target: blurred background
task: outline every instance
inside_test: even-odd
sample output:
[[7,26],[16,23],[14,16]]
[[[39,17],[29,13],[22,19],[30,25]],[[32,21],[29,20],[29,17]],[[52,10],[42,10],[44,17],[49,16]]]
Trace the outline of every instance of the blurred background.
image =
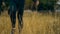
[[[24,12],[23,17],[23,28],[21,32],[21,34],[60,34],[60,0],[38,0],[35,2],[32,0],[25,0]],[[2,11],[0,17],[0,34],[11,34],[11,29],[12,29],[10,17],[8,14],[9,4],[10,0],[1,0],[3,1],[2,4],[3,5],[0,5],[2,9]],[[19,34],[18,31],[18,20],[16,16],[17,21],[16,19],[16,27],[15,34]]]
[[[56,5],[59,5],[60,3],[60,1],[59,0],[25,0],[25,9],[32,9],[32,5],[34,4],[34,1],[37,1],[35,2],[39,4],[37,6],[40,4],[44,4],[41,6],[46,7],[45,5],[47,4],[48,6],[48,3],[53,6],[53,4],[54,4],[56,8]],[[3,5],[2,6],[3,8],[1,9],[7,9],[8,5],[9,7],[9,1],[11,0],[2,0],[3,2],[2,3]]]

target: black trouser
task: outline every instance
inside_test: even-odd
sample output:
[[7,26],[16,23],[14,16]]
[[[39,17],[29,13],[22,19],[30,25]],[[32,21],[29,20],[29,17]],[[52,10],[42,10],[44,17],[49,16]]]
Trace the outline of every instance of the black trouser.
[[1,15],[2,6],[1,8],[2,3],[2,0],[0,0],[0,13]]
[[[18,14],[17,15],[20,27],[21,25],[21,28],[23,23],[22,22],[23,13],[24,7],[24,0],[22,3],[21,0],[20,1],[19,3],[15,3],[14,1],[11,1],[10,6],[9,13],[11,20],[13,29],[14,27],[15,29],[16,19],[16,10],[17,12]],[[18,10],[19,11],[17,11],[17,10]]]

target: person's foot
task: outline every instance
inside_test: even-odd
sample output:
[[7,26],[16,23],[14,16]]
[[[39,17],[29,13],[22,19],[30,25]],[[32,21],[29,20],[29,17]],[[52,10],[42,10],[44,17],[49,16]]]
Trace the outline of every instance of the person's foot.
[[23,28],[23,24],[19,24],[21,25],[18,25],[19,33],[20,34]]
[[11,34],[14,34],[16,28],[12,28]]

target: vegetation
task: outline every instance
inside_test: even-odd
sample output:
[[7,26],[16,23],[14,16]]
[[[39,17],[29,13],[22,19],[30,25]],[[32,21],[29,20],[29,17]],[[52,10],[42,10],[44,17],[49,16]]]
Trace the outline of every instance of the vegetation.
[[[25,9],[31,8],[32,3],[33,5],[32,1],[33,0],[25,0]],[[54,3],[55,3],[59,0],[39,0],[40,3],[47,4],[48,2],[52,3],[53,2]],[[11,0],[4,0],[6,1],[2,0],[4,1],[6,5],[4,5],[6,6],[2,5],[3,9],[6,9],[9,5],[9,1]],[[44,7],[45,7],[45,6],[44,5]],[[50,1],[51,1],[51,2],[50,2]]]
[[[52,14],[46,14],[35,12],[24,12],[23,20],[24,26],[21,32],[21,34],[60,34],[60,13],[58,14],[58,18],[56,13],[55,17],[53,16],[50,15]],[[0,34],[10,34],[11,30],[11,23],[9,15],[8,16],[7,12],[6,12],[2,13],[2,15],[0,17]],[[18,20],[16,20],[16,27],[15,34],[18,34]]]

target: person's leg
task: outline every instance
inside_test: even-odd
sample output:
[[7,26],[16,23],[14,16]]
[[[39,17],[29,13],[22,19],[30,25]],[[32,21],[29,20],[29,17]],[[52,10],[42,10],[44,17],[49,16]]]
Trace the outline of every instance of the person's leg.
[[21,9],[19,10],[17,15],[20,27],[23,28],[23,11],[24,13],[23,9]]
[[0,13],[1,15],[2,6],[1,8],[2,3],[2,0],[0,0]]
[[[19,33],[21,33],[23,26],[23,18],[24,6],[24,0],[21,0],[19,3],[19,5],[18,10],[19,8],[17,16],[18,18],[18,25]],[[21,1],[22,1],[22,2],[21,3]]]
[[16,18],[16,5],[14,2],[10,3],[10,7],[9,11],[10,15],[9,13],[12,25],[12,32],[11,33],[13,34],[15,30]]
[[19,32],[20,34],[23,28],[23,11],[24,13],[23,9],[19,9],[17,16],[18,18],[18,26]]

